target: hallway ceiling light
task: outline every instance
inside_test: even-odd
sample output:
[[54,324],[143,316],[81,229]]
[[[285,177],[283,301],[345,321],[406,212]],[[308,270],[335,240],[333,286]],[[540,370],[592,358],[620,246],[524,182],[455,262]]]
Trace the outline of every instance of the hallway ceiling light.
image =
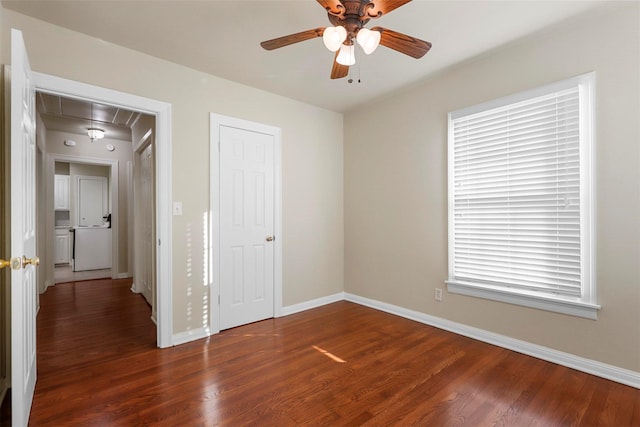
[[97,128],[89,128],[88,131],[88,135],[91,141],[91,142],[95,142],[95,140],[104,138],[104,130]]
[[98,139],[100,139],[104,138],[105,132],[104,130],[97,128],[93,126],[93,101],[91,104],[91,126],[87,131],[88,135],[92,144],[94,142]]

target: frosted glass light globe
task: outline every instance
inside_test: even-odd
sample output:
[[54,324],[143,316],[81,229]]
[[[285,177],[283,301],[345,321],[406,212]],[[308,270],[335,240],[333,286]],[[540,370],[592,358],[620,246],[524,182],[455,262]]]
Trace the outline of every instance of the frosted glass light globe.
[[341,65],[350,66],[355,64],[355,45],[342,45],[339,53],[335,61]]
[[337,51],[345,40],[347,36],[347,32],[345,28],[341,26],[334,27],[328,27],[324,29],[323,36],[323,41],[325,45],[329,50],[333,52]]
[[378,46],[380,42],[381,37],[381,33],[377,31],[373,31],[366,28],[361,28],[358,33],[356,37],[357,42],[362,48],[364,52],[368,55],[372,53]]

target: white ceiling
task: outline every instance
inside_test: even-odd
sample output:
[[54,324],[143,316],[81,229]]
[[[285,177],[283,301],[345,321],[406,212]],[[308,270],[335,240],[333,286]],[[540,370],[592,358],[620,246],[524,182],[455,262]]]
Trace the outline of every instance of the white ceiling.
[[52,130],[87,135],[87,129],[92,127],[99,128],[105,131],[105,137],[112,139],[131,141],[131,127],[140,117],[142,113],[126,110],[118,107],[63,97],[37,92],[36,97],[36,108],[47,130]]
[[334,54],[325,48],[320,37],[272,51],[265,51],[258,45],[261,41],[305,30],[329,25],[326,13],[315,0],[232,0],[160,0],[150,1],[128,0],[2,0],[4,7],[101,39],[196,69],[217,76],[339,112],[345,111],[400,88],[428,78],[433,74],[522,38],[588,10],[612,2],[604,0],[535,1],[513,0],[487,1],[415,0],[372,22],[367,26],[380,25],[433,43],[433,48],[421,59],[417,60],[381,46],[370,57],[361,54],[356,65],[351,68],[354,81],[351,85],[346,79],[330,80],[329,76]]

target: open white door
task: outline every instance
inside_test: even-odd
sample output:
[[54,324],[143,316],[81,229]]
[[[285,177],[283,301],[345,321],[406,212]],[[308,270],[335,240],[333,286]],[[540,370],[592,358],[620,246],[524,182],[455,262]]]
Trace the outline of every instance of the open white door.
[[15,263],[11,276],[11,351],[12,425],[16,427],[27,426],[34,393],[36,378],[36,278],[35,265],[38,261],[36,255],[35,192],[35,154],[36,150],[35,133],[35,87],[21,31],[12,29],[11,114],[11,256],[22,258],[22,262]]

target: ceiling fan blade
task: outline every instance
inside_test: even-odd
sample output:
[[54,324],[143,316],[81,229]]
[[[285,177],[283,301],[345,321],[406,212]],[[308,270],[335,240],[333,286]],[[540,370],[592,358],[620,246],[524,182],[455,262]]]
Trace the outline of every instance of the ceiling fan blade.
[[371,31],[379,31],[381,34],[380,44],[384,46],[418,59],[425,55],[430,49],[432,45],[431,43],[415,38],[411,36],[381,27],[372,27]]
[[366,5],[366,14],[371,18],[378,18],[385,14],[386,14],[405,4],[410,2],[412,0],[374,0]]
[[347,76],[349,72],[349,66],[342,65],[337,62],[337,58],[339,53],[339,50],[335,55],[331,72],[331,79],[336,79],[343,78]]
[[323,6],[329,14],[336,15],[336,16],[344,14],[345,9],[344,5],[338,0],[317,0],[319,4]]
[[260,44],[264,49],[268,50],[272,50],[307,40],[318,37],[322,37],[325,27],[320,27],[314,29],[301,32],[261,42]]

